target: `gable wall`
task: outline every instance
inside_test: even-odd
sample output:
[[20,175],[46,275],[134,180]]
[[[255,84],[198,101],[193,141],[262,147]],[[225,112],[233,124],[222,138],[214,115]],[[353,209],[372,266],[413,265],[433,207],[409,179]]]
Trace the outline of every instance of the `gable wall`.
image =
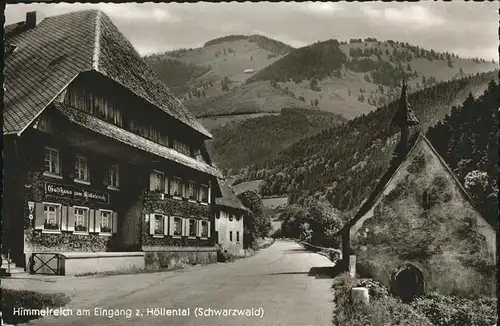
[[[431,288],[444,292],[456,290],[486,292],[485,288],[480,289],[473,285],[476,281],[486,287],[492,279],[484,276],[475,268],[468,266],[474,263],[491,266],[495,264],[496,244],[496,235],[493,229],[469,203],[452,177],[424,139],[420,139],[373,206],[350,230],[350,245],[358,256],[358,261],[368,269],[373,276],[386,283],[390,278],[390,271],[404,262],[412,261],[422,268]],[[424,198],[424,190],[428,193],[426,201],[432,204],[426,205]]]

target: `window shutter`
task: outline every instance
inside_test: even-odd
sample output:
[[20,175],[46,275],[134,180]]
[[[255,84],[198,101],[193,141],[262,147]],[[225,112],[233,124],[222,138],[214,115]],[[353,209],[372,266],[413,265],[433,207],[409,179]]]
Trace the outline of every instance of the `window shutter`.
[[61,209],[61,230],[66,231],[67,231],[68,219],[68,206],[62,206]]
[[197,237],[201,237],[201,220],[196,220],[196,235]]
[[208,238],[212,237],[211,236],[211,222],[209,221],[207,221],[208,225]]
[[118,227],[118,216],[117,212],[113,212],[112,215],[112,231],[113,233],[117,233]]
[[150,231],[150,235],[154,235],[154,230],[155,218],[154,214],[150,214],[149,217],[149,223]]
[[169,194],[169,178],[166,176],[165,175],[164,182],[164,189],[165,187],[164,192],[165,194]]
[[168,235],[169,233],[169,217],[165,215],[164,218],[164,235]]
[[95,228],[95,212],[97,212],[93,209],[89,209],[87,213],[88,213],[88,218],[89,222],[88,227],[88,232],[94,232]]
[[151,191],[154,190],[154,174],[152,171],[150,174],[150,184],[149,188]]
[[208,202],[210,205],[211,201],[211,184],[209,181],[208,190]]
[[73,232],[74,230],[75,219],[74,214],[74,207],[68,207],[68,219],[67,230]]
[[35,203],[35,229],[43,229],[45,220],[44,209],[44,205],[41,203]]
[[[101,231],[101,211],[100,209],[96,209],[95,212],[95,217],[94,232],[100,233]],[[110,221],[109,221],[110,223],[112,222]]]
[[184,218],[182,219],[183,227],[183,236],[188,236],[189,234],[189,219]]
[[170,220],[169,229],[169,233],[170,235],[174,235],[175,227],[175,218],[176,217],[172,216],[168,219]]

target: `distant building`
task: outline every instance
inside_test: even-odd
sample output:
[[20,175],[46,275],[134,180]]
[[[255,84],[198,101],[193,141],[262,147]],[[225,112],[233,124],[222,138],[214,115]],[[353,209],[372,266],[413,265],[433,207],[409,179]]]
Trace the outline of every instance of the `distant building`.
[[219,245],[221,246],[222,250],[237,256],[244,255],[245,244],[244,243],[244,219],[248,210],[239,199],[231,187],[226,181],[219,179],[219,186],[222,192],[222,198],[216,198],[215,225],[216,238]]
[[197,263],[216,261],[216,239],[213,234],[213,207],[220,192],[217,180],[220,174],[211,162],[204,141],[213,138],[171,93],[107,16],[100,11],[88,10],[49,17],[38,23],[36,12],[27,13],[26,22],[5,26],[6,40],[12,50],[5,59],[4,156],[4,181],[2,254],[10,253],[14,263],[34,273],[71,274],[127,268],[149,268],[170,267],[178,262]]
[[254,69],[248,68],[250,69],[246,69],[245,68],[244,73],[249,74],[253,73],[256,71]]
[[[475,208],[472,199],[454,174],[424,135],[418,132],[410,137],[410,127],[419,123],[406,100],[406,85],[403,84],[401,106],[395,118],[402,132],[395,162],[387,171],[371,195],[364,202],[355,217],[345,225],[340,232],[343,239],[342,248],[344,265],[347,269],[350,255],[356,255],[358,263],[362,263],[359,272],[365,273],[389,286],[395,291],[407,288],[403,292],[407,295],[417,294],[424,289],[424,283],[433,290],[454,291],[458,288],[462,291],[477,291],[482,292],[495,291],[494,281],[480,273],[470,262],[479,261],[492,268],[496,265],[496,236],[495,231]],[[412,280],[421,282],[421,288],[410,289]],[[483,289],[477,289],[475,284],[482,284]],[[445,281],[452,283],[440,284]]]

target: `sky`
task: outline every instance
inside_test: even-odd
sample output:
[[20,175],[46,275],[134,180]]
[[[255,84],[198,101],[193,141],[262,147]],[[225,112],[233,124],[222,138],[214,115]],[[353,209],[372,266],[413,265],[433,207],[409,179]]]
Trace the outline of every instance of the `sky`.
[[444,2],[421,1],[412,3],[407,2],[307,2],[211,3],[207,2],[185,3],[66,4],[19,4],[7,5],[5,15],[7,25],[24,20],[26,12],[38,10],[46,17],[68,12],[92,8],[101,10],[108,15],[142,55],[179,49],[200,47],[207,41],[218,37],[237,34],[258,34],[270,37],[296,47],[334,38],[341,39],[374,37],[380,40],[392,40],[404,42],[441,52],[446,51],[455,53],[462,57],[479,57],[489,60],[498,58],[499,35],[498,30],[499,19],[497,2],[464,2],[460,1]]

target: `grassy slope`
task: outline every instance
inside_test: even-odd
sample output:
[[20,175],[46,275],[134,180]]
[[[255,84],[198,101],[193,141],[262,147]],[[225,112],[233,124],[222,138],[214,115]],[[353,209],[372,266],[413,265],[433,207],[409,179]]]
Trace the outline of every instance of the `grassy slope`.
[[[230,41],[220,40],[216,42],[208,42],[204,47],[194,49],[173,51],[162,54],[161,57],[180,61],[180,62],[187,64],[210,68],[209,71],[201,76],[197,76],[188,82],[188,87],[199,87],[204,84],[208,86],[206,88],[206,97],[216,96],[224,93],[221,88],[221,79],[226,75],[231,81],[230,88],[237,87],[253,74],[244,73],[244,69],[253,69],[257,71],[264,68],[282,57],[284,50],[290,49],[285,46],[275,49],[258,42],[251,38],[243,38]],[[185,100],[190,99],[186,97],[180,99]],[[207,85],[211,81],[213,85]]]
[[[308,104],[312,100],[318,100],[320,109],[341,114],[348,118],[354,117],[372,110],[379,106],[379,101],[390,101],[399,96],[393,87],[383,86],[383,92],[379,90],[378,84],[365,80],[365,75],[369,74],[371,70],[365,71],[354,71],[348,66],[341,69],[342,77],[328,76],[322,76],[319,80],[319,91],[311,90],[310,85],[310,77],[304,79],[289,72],[296,67],[303,64],[305,59],[318,57],[320,52],[325,50],[327,42],[320,42],[305,48],[297,49],[286,57],[276,62],[252,76],[249,82],[276,79],[280,81],[279,86],[287,87],[298,96],[303,96]],[[411,59],[400,61],[405,70],[409,64],[413,72],[417,73],[416,77],[410,79],[410,90],[415,90],[423,88],[422,77],[428,78],[433,77],[438,81],[442,81],[460,77],[460,68],[464,74],[473,74],[490,71],[498,68],[498,64],[490,62],[477,63],[472,60],[459,58],[452,58],[452,67],[448,66],[447,60],[438,59],[416,58],[414,49],[401,43],[393,44],[386,42],[368,42],[364,43],[341,44],[340,49],[349,61],[354,57],[350,55],[350,49],[359,49],[363,51],[368,48],[374,48],[381,51],[380,60],[394,63],[390,56],[395,49],[400,52],[406,52],[412,55]],[[368,58],[377,62],[378,58],[374,55],[356,58]],[[314,61],[310,69],[322,70],[324,65],[314,67]],[[302,51],[301,55],[296,55],[291,59],[294,52]],[[359,98],[360,94],[364,96],[364,101],[360,102]],[[368,97],[377,103],[368,103]],[[390,51],[388,56],[385,52]]]

